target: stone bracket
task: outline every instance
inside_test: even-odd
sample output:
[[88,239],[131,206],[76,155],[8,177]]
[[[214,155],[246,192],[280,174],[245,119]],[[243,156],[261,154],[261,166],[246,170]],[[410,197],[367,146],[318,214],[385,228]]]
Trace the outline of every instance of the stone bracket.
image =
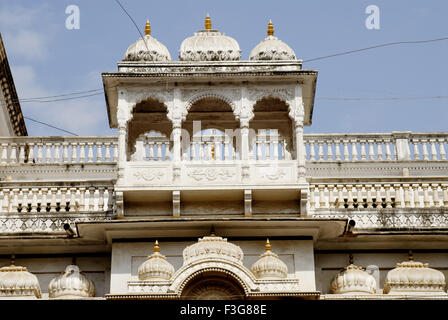
[[173,191],[172,194],[173,215],[173,217],[180,217],[180,191]]
[[248,217],[252,216],[252,190],[244,190],[244,213],[246,217]]

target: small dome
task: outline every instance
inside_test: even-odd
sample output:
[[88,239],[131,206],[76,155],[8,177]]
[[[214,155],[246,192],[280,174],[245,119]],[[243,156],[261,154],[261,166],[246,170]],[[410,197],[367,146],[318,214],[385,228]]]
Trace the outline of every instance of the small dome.
[[205,23],[205,30],[198,31],[194,36],[186,38],[182,43],[179,52],[179,59],[182,61],[231,61],[240,60],[241,52],[238,42],[234,39],[221,33],[217,30],[211,30],[211,21],[209,15],[207,15]]
[[66,267],[66,268],[64,273],[51,280],[49,284],[48,290],[50,298],[59,298],[72,299],[92,297],[95,295],[95,287],[94,283],[85,276],[81,271],[77,265],[70,265]]
[[273,26],[270,20],[268,27],[267,37],[263,40],[251,51],[249,59],[252,60],[297,60],[294,51],[285,43],[274,36],[274,31]]
[[213,258],[228,260],[242,265],[243,257],[243,252],[240,247],[231,243],[227,242],[227,239],[217,236],[212,231],[210,236],[206,236],[198,240],[198,242],[185,248],[183,252],[184,265],[198,260]]
[[350,264],[344,268],[344,270],[337,274],[335,278],[331,281],[330,288],[331,293],[336,294],[374,294],[376,291],[376,281],[374,277],[366,272],[364,269],[355,265],[350,261]]
[[149,21],[147,21],[145,30],[145,34],[144,38],[141,38],[131,45],[127,50],[124,56],[123,61],[170,61],[171,59],[170,53],[166,47],[156,39],[151,36],[151,30],[150,26]]
[[139,280],[169,280],[175,272],[174,267],[167,261],[165,256],[160,253],[160,248],[157,240],[154,246],[154,251],[152,255],[148,257],[146,261],[141,264],[138,269],[138,274]]
[[14,297],[33,296],[37,298],[41,298],[41,291],[39,283],[37,277],[31,273],[27,271],[26,267],[19,266],[15,266],[13,260],[11,265],[0,268],[0,298],[7,297]]
[[401,263],[397,263],[396,267],[388,272],[383,290],[383,294],[432,294],[436,293],[441,294],[445,294],[445,286],[446,288],[445,278],[442,272],[428,267],[427,263],[416,262],[412,260],[412,256],[410,256],[410,260]]
[[265,246],[266,252],[261,255],[259,259],[253,264],[251,269],[252,273],[257,277],[255,278],[264,279],[269,279],[286,278],[288,272],[286,264],[277,257],[279,256],[271,251],[271,246],[268,239]]

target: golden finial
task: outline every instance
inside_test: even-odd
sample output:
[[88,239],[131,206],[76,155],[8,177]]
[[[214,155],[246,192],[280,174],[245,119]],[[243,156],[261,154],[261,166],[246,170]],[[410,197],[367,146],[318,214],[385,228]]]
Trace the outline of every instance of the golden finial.
[[13,253],[11,256],[11,265],[13,266],[15,263],[15,256]]
[[149,20],[147,20],[145,28],[145,35],[151,35],[151,28]]
[[408,254],[409,256],[409,261],[413,261],[414,257],[413,259],[413,255],[412,250],[409,250]]
[[271,251],[271,245],[269,239],[270,238],[267,238],[265,246],[266,251]]
[[212,28],[212,23],[209,15],[208,12],[205,20],[205,29],[207,30],[211,30]]
[[274,27],[272,23],[271,18],[268,25],[267,34],[269,36],[273,36],[274,34]]
[[215,235],[216,237],[214,225],[212,225],[210,232],[210,236],[214,237]]
[[160,249],[159,245],[158,240],[156,240],[154,246],[154,251],[152,252],[157,253],[161,252],[160,251]]
[[353,254],[350,253],[349,256],[349,264],[353,264]]

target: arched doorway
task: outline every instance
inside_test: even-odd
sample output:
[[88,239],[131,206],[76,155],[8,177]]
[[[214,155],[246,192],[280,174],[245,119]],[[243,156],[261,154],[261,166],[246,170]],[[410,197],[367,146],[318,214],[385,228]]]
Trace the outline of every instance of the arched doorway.
[[182,128],[188,131],[191,140],[186,143],[183,140],[182,147],[182,156],[184,160],[234,160],[240,158],[239,153],[240,140],[239,129],[239,121],[236,120],[231,107],[227,102],[220,98],[216,97],[204,97],[194,102],[189,109],[186,119],[182,124]]
[[[167,116],[167,108],[162,102],[152,98],[141,101],[135,105],[132,111],[132,117],[128,123],[127,146],[127,160],[145,160],[147,157],[150,160],[165,160],[167,154],[166,149],[171,150],[172,144],[169,139],[172,129],[172,125]],[[142,150],[136,150],[139,144],[146,149],[146,153]],[[161,152],[157,152],[158,147],[161,151],[163,145],[163,155],[165,156],[161,157]],[[151,147],[154,147],[154,153],[151,153]],[[139,156],[135,152],[138,151]]]
[[250,148],[250,158],[260,160],[290,160],[294,152],[293,138],[295,134],[293,128],[293,122],[289,115],[288,105],[281,99],[269,96],[261,99],[256,102],[253,109],[254,117],[250,122],[251,135],[249,144]]
[[240,300],[245,298],[244,290],[238,282],[231,276],[225,273],[219,272],[204,272],[191,279],[185,286],[182,292],[181,299],[196,300]]

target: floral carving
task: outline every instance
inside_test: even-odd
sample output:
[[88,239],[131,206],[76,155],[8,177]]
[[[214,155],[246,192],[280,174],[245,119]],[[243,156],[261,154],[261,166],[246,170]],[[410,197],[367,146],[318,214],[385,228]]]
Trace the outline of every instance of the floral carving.
[[148,170],[140,170],[134,173],[134,177],[135,176],[137,180],[143,180],[147,181],[160,180],[164,175],[163,171],[159,170],[152,169]]
[[228,180],[235,176],[236,174],[234,170],[230,169],[219,169],[209,168],[207,169],[196,169],[189,173],[188,175],[197,181],[201,181],[205,179],[209,181],[214,181],[218,179],[223,180]]
[[280,169],[275,172],[273,172],[270,170],[266,170],[266,172],[263,176],[268,179],[272,181],[273,180],[278,180],[284,177],[287,174],[281,169]]

